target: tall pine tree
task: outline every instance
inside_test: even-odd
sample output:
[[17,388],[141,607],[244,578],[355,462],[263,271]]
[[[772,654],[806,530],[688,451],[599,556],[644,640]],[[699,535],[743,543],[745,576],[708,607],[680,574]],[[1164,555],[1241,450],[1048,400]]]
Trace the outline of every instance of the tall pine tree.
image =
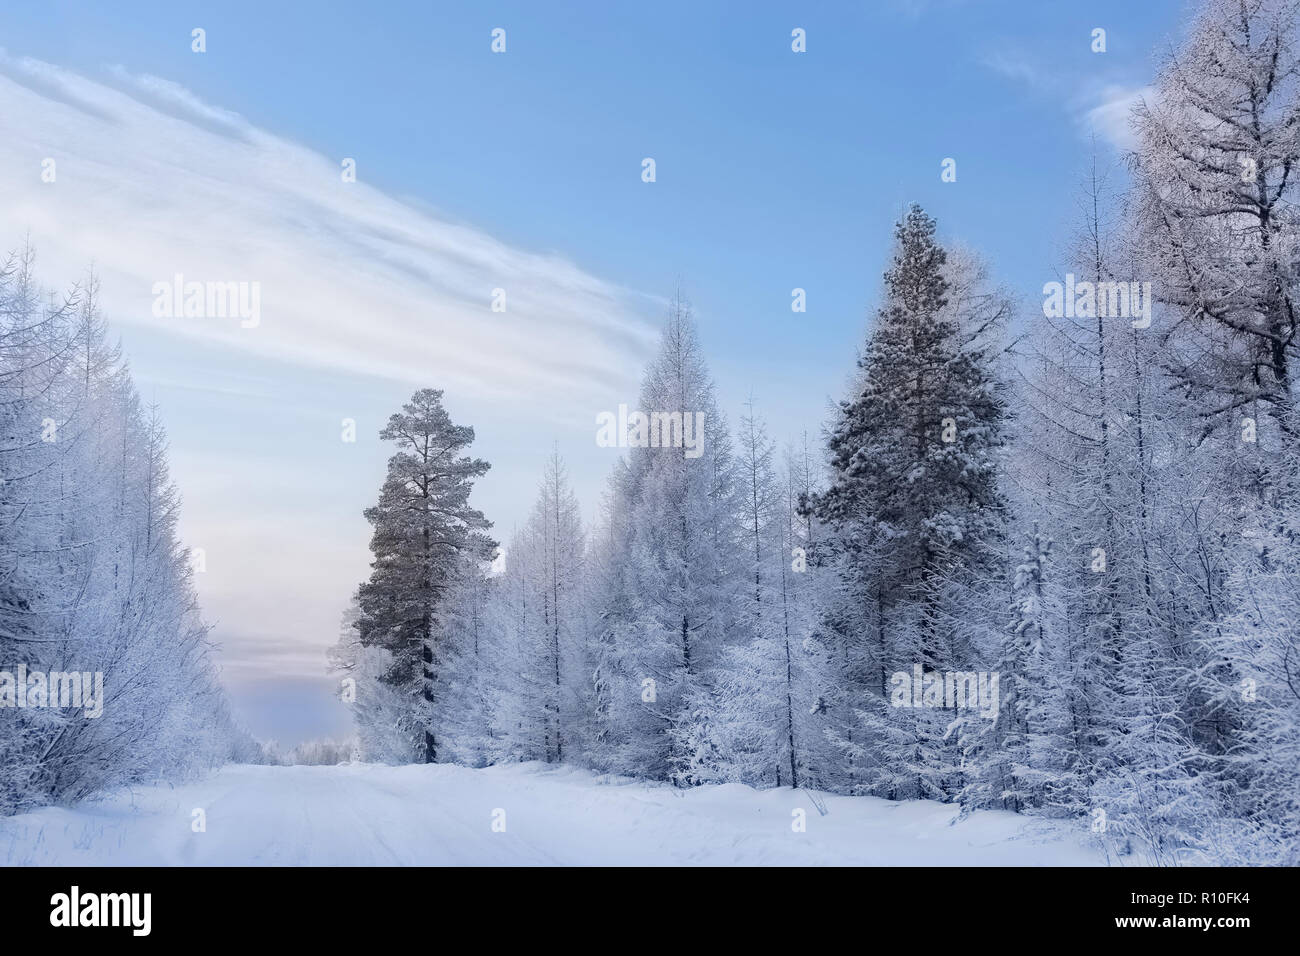
[[361,645],[384,648],[392,657],[381,681],[400,691],[410,701],[410,712],[398,732],[408,736],[412,751],[427,763],[438,758],[434,692],[440,678],[436,666],[450,611],[449,598],[465,575],[492,558],[497,544],[485,533],[492,524],[468,502],[474,479],[488,472],[489,463],[462,454],[474,440],[473,427],[454,425],[442,404],[442,391],[428,388],[417,391],[400,412],[392,415],[379,437],[396,445],[377,504],[364,513],[373,526],[371,576],[357,591],[360,612],[356,623]]

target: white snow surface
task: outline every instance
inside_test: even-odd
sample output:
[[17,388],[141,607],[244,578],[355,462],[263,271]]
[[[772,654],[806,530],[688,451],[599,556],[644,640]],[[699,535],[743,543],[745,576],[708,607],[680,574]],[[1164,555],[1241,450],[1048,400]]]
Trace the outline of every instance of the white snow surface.
[[[231,765],[191,785],[135,787],[71,809],[52,807],[0,820],[0,863],[7,865],[1067,865],[1102,865],[1103,859],[1089,844],[1087,830],[997,811],[981,811],[957,822],[957,807],[927,801],[891,802],[875,798],[816,795],[829,812],[822,817],[808,793],[787,788],[759,791],[737,784],[682,789],[533,763],[472,769],[451,765],[388,766],[357,763],[330,767]],[[192,831],[195,808],[206,812],[206,832]],[[495,810],[505,810],[505,832],[492,831]],[[806,833],[793,830],[797,808],[806,812]]]

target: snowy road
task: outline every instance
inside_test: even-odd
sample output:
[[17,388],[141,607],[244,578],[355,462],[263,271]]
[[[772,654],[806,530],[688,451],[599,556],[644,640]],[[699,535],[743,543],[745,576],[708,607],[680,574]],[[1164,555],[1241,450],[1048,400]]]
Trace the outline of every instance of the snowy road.
[[[891,803],[871,798],[823,797],[829,814],[821,817],[806,793],[726,785],[683,791],[532,764],[473,770],[447,765],[396,767],[357,764],[334,767],[230,767],[187,787],[143,787],[74,809],[49,808],[0,821],[0,865],[411,865],[688,864],[1084,865],[1101,863],[1082,829],[1067,832],[1008,813],[981,813],[952,826],[954,807],[927,802]],[[206,832],[193,832],[194,810],[203,810]],[[806,812],[806,832],[795,831],[798,809]],[[492,828],[504,817],[504,833]]]

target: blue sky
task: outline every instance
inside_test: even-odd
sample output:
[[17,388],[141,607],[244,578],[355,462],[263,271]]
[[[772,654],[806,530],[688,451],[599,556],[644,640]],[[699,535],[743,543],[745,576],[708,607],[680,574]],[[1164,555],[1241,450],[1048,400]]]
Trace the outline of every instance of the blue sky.
[[[93,264],[145,399],[159,402],[171,435],[174,476],[184,493],[186,542],[209,553],[198,585],[238,708],[255,733],[287,742],[347,730],[346,713],[330,699],[323,655],[350,590],[366,571],[368,528],[359,512],[375,497],[387,454],[374,436],[388,414],[419,385],[444,386],[453,418],[477,426],[480,453],[495,466],[475,494],[503,539],[525,516],[551,443],[569,459],[586,515],[592,515],[614,451],[594,447],[594,413],[634,399],[664,301],[680,283],[695,307],[725,407],[734,419],[750,389],[778,440],[816,432],[852,366],[888,255],[891,225],[905,202],[921,201],[946,235],[982,252],[997,278],[1032,306],[1059,268],[1093,134],[1108,158],[1126,143],[1125,113],[1186,21],[1186,3],[882,0],[853,3],[447,3],[85,2],[9,0],[0,12],[0,246],[15,246],[30,231],[46,281],[63,286]],[[261,328],[170,323],[149,317],[150,284],[180,271],[191,277],[259,280],[266,300]],[[341,158],[357,159],[358,184],[340,183]],[[339,442],[341,418],[357,419],[357,444]],[[492,287],[508,290],[505,315],[487,309]],[[58,182],[40,183],[40,161],[58,158]],[[791,288],[807,289],[808,312],[790,312]],[[940,161],[956,159],[957,182],[940,182]],[[807,53],[790,51],[792,28],[807,31]],[[492,54],[490,31],[505,28],[507,52]],[[206,29],[207,52],[191,52],[192,28]],[[656,159],[657,182],[641,182],[642,158]],[[1106,53],[1089,49],[1095,27],[1106,29]]]

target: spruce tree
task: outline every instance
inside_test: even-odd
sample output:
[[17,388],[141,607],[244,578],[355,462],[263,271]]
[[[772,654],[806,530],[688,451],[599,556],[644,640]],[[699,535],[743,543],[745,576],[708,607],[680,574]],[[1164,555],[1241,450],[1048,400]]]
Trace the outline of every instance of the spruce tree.
[[897,226],[894,259],[885,276],[884,300],[860,363],[855,393],[841,404],[829,434],[831,477],[828,488],[814,499],[813,511],[834,533],[845,594],[830,624],[843,642],[848,695],[860,702],[874,744],[845,746],[872,764],[870,788],[887,796],[949,796],[957,784],[951,777],[956,748],[936,745],[952,717],[888,707],[886,682],[890,672],[911,672],[915,663],[927,670],[958,669],[976,657],[970,630],[945,617],[941,605],[945,587],[965,576],[995,566],[1006,506],[996,479],[1005,405],[994,363],[997,355],[986,329],[996,321],[976,322],[970,297],[951,304],[947,253],[935,240],[935,221],[915,204]]

